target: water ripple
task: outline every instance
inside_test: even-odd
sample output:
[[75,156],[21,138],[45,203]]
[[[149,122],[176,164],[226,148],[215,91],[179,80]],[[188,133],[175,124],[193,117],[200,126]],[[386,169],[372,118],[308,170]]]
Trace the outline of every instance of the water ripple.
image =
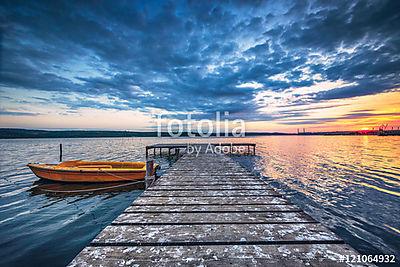
[[311,136],[297,137],[267,137],[251,138],[247,141],[256,141],[259,157],[250,157],[246,159],[238,159],[243,164],[251,169],[256,169],[265,177],[273,178],[287,192],[295,190],[298,194],[293,195],[293,201],[336,232],[354,247],[364,254],[395,254],[399,257],[400,204],[400,141],[400,137],[352,136],[324,137]]

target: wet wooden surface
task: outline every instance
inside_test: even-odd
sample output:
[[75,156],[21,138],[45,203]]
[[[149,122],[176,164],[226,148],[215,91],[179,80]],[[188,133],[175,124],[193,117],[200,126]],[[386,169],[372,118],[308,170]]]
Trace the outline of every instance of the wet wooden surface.
[[218,266],[274,266],[278,267],[285,266],[289,267],[306,266],[344,266],[347,264],[337,262],[338,255],[354,255],[354,250],[347,245],[327,244],[307,244],[303,245],[209,245],[205,246],[201,245],[191,246],[149,246],[87,247],[81,253],[71,264],[71,266]]
[[289,204],[259,205],[245,205],[241,204],[233,205],[172,205],[138,205],[134,204],[126,209],[124,213],[158,212],[165,213],[177,213],[192,212],[190,213],[199,212],[215,213],[222,212],[273,212],[277,211],[284,212],[297,211],[301,211],[297,206]]
[[356,251],[344,243],[342,239],[288,201],[286,197],[277,191],[266,182],[253,175],[229,157],[222,155],[200,153],[198,157],[187,154],[180,159],[150,188],[108,226],[71,262],[70,266],[226,266],[342,266],[350,265],[339,260],[345,255],[357,255]]
[[286,212],[286,213],[278,211],[274,212],[251,212],[253,213],[245,212],[224,212],[220,211],[216,213],[198,213],[194,212],[190,213],[176,213],[156,212],[148,214],[126,213],[121,214],[113,223],[114,225],[119,223],[138,224],[149,224],[153,223],[168,224],[174,223],[179,224],[194,223],[211,223],[209,224],[222,223],[226,224],[233,223],[257,223],[261,224],[265,223],[286,222],[315,222],[312,218],[301,212]]

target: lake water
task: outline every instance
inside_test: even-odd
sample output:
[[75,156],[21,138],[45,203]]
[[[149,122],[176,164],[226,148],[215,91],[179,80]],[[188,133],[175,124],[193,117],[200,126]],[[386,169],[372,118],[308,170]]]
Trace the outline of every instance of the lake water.
[[[62,139],[0,140],[0,247],[0,266],[50,265],[63,267],[108,224],[126,208],[143,190],[139,187],[117,188],[101,191],[85,192],[89,187],[49,183],[45,183],[34,176],[25,166],[28,162],[39,162],[56,163],[58,159],[58,145],[63,142],[64,160],[77,159],[97,160],[136,161],[144,160],[144,147],[149,144],[164,142],[255,142],[257,146],[257,156],[249,156],[233,157],[240,163],[269,181],[280,191],[290,194],[291,201],[303,208],[312,216],[334,231],[363,254],[396,254],[396,259],[400,258],[400,137],[356,136],[270,136],[240,139],[205,139],[130,138]],[[170,165],[171,161],[159,157],[155,159],[165,171]]]

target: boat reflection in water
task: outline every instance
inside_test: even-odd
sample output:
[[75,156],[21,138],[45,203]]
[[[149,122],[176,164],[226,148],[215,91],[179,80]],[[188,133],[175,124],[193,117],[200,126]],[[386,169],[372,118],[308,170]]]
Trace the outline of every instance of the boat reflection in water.
[[128,182],[121,182],[99,183],[69,183],[57,182],[41,179],[34,182],[33,187],[29,190],[32,195],[39,195],[43,194],[49,196],[55,196],[59,197],[70,196],[85,195],[89,196],[102,194],[107,193],[115,193],[128,192],[134,190],[144,190],[150,185],[153,180],[147,180]]

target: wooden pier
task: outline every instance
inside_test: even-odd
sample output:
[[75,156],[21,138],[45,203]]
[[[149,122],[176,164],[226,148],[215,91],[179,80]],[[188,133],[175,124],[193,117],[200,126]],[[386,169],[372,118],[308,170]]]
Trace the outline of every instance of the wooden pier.
[[[256,144],[252,143],[210,143],[208,144],[196,144],[197,146],[201,146],[206,149],[208,145],[214,147],[219,147],[223,149],[228,153],[232,153],[239,148],[247,148],[246,153],[247,154],[251,154],[255,155]],[[162,144],[157,144],[146,146],[145,151],[146,149],[146,158],[150,157],[149,156],[149,151],[153,150],[153,156],[156,156],[157,149],[159,151],[159,155],[161,156],[164,149],[167,149],[169,157],[172,153],[171,154],[172,149],[174,151],[174,155],[178,154],[182,150],[187,150],[188,146],[194,145],[192,144],[165,144],[160,143]]]
[[108,226],[71,262],[70,266],[225,266],[346,266],[347,263],[341,261],[345,255],[359,255],[356,251],[344,243],[342,239],[305,213],[264,181],[255,176],[226,155],[201,153],[197,155],[193,153],[184,155],[160,178],[138,198],[118,217]]

